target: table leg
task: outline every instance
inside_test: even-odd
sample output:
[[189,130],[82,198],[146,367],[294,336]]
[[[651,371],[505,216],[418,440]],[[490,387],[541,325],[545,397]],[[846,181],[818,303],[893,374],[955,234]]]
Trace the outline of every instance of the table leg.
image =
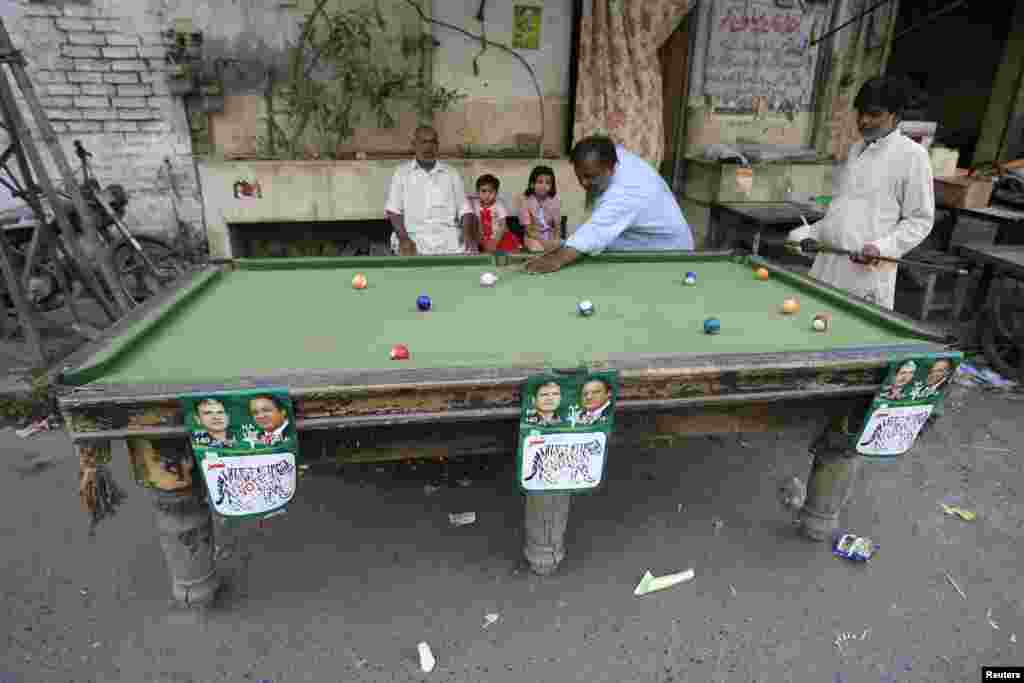
[[571,494],[525,495],[525,537],[524,554],[534,572],[541,575],[548,575],[555,571],[565,555],[564,540],[571,500]]
[[202,482],[193,482],[192,475],[193,467],[191,454],[185,440],[152,441],[148,439],[128,438],[128,447],[136,473],[142,475],[151,487],[158,533],[170,576],[173,599],[187,606],[203,606],[212,603],[220,586],[221,580],[216,570],[212,517]]
[[813,464],[807,485],[807,497],[799,516],[802,533],[813,540],[827,540],[838,527],[840,513],[850,498],[862,458],[851,441],[858,435],[870,406],[871,397],[860,401],[845,414],[831,420],[819,437],[812,443]]

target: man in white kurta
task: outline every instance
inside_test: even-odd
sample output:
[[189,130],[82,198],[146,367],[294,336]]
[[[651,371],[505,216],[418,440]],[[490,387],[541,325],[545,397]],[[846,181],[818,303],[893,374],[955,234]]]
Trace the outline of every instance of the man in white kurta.
[[888,309],[894,308],[897,267],[895,263],[873,260],[878,256],[899,258],[921,243],[932,230],[935,211],[933,180],[929,157],[925,148],[902,134],[896,127],[906,103],[906,90],[898,80],[878,78],[866,82],[855,100],[860,131],[864,139],[853,145],[843,172],[840,189],[822,220],[789,232],[788,240],[795,242],[812,239],[834,247],[859,253],[857,257],[824,253],[816,255],[810,276]]
[[393,229],[392,248],[395,253],[404,255],[425,254],[456,254],[462,251],[463,233],[462,218],[468,214],[463,180],[458,171],[437,160],[439,141],[437,132],[432,127],[422,126],[415,133],[413,142],[416,158],[399,166],[393,175],[385,210]]

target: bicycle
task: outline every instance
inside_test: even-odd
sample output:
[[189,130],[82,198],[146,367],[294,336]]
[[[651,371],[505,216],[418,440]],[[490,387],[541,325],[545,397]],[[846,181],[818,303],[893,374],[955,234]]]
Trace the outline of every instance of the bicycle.
[[989,294],[988,302],[980,320],[982,350],[991,367],[1003,376],[1024,383],[1024,297],[1024,282],[1011,277],[997,275]]
[[[89,159],[92,155],[77,139],[74,144],[82,175],[81,190],[87,206],[97,220],[97,233],[102,245],[92,245],[80,240],[91,261],[98,249],[110,248],[118,284],[132,306],[136,307],[188,271],[187,260],[170,242],[161,238],[144,235],[133,235],[121,221],[128,203],[127,193],[121,185],[113,184],[102,190],[90,169]],[[40,246],[45,252],[31,273],[25,273],[24,283],[31,304],[39,312],[51,311],[70,303],[77,295],[73,283],[79,279],[63,242],[64,238],[52,216],[48,216],[45,224],[36,226],[35,230],[44,230]],[[16,266],[21,272],[28,260],[34,234],[10,241]],[[84,236],[80,218],[67,189],[61,188],[56,192],[78,236]],[[2,165],[10,179],[0,178],[13,197],[23,199],[31,192],[42,200],[42,191],[39,187],[22,188],[8,168]],[[12,303],[4,287],[3,293],[10,308]],[[53,207],[47,207],[49,213],[53,214]]]

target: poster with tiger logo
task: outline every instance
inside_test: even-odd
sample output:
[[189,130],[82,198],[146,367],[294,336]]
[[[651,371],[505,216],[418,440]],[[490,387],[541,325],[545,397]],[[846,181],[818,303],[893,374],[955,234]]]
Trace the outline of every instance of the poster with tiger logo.
[[618,392],[618,371],[582,372],[576,374],[539,375],[530,377],[524,385],[522,393],[519,442],[517,453],[517,474],[519,489],[528,494],[587,492],[599,488],[604,481],[610,436],[614,426],[614,413]]
[[943,400],[962,357],[961,353],[949,353],[910,358],[891,363],[885,380],[873,401],[867,418],[856,442],[856,451],[870,458],[884,459],[901,455],[909,451],[939,403]]
[[228,518],[266,517],[282,512],[296,492],[298,447],[292,403],[286,389],[256,389],[243,391],[188,395],[180,398],[190,442],[197,466],[206,485],[211,506],[216,513]]

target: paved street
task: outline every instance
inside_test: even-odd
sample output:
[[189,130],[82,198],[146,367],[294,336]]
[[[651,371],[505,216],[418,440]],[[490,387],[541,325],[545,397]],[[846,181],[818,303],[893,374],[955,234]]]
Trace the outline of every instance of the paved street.
[[[32,682],[395,681],[745,681],[780,682],[977,681],[981,664],[1022,664],[1024,597],[1018,584],[1022,545],[1021,395],[955,387],[947,416],[900,462],[863,469],[843,523],[880,543],[881,551],[868,565],[853,565],[832,556],[829,547],[794,536],[789,515],[775,502],[778,481],[808,471],[807,433],[692,440],[686,449],[614,454],[605,492],[573,501],[566,563],[553,578],[534,577],[520,565],[522,501],[511,485],[512,461],[470,473],[471,486],[449,486],[428,497],[423,487],[437,472],[420,467],[307,475],[289,512],[265,529],[244,529],[237,554],[224,568],[237,577],[222,606],[199,614],[170,608],[166,573],[146,494],[129,482],[125,453],[119,450],[115,474],[130,496],[117,518],[102,525],[92,542],[77,499],[77,467],[69,442],[59,431],[22,441],[10,429],[0,432],[5,474],[0,480],[4,560],[0,568],[3,604],[0,620],[8,640],[0,658],[0,680]],[[694,568],[694,581],[638,599],[631,593],[645,569],[656,575]],[[430,675],[419,672],[416,644],[423,639],[432,646],[438,667]],[[945,514],[938,504],[946,499],[978,514],[972,523]],[[446,513],[473,510],[476,524],[451,528]],[[245,547],[253,556],[247,573],[242,571]],[[501,617],[483,629],[488,612]]]

